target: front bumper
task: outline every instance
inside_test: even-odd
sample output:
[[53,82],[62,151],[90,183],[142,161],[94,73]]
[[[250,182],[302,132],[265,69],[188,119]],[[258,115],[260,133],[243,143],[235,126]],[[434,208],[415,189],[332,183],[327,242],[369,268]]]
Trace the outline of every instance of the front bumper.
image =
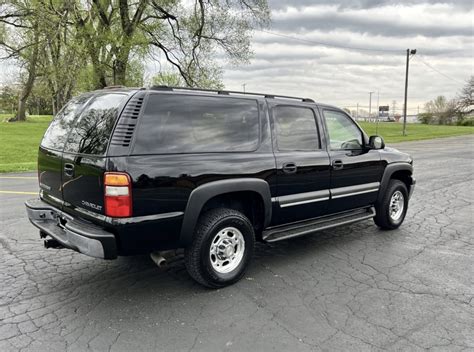
[[68,248],[92,257],[107,259],[115,259],[117,256],[117,243],[114,235],[98,226],[75,218],[48,204],[39,199],[33,199],[25,202],[29,219],[33,225],[40,229],[41,232],[59,242],[63,247]]

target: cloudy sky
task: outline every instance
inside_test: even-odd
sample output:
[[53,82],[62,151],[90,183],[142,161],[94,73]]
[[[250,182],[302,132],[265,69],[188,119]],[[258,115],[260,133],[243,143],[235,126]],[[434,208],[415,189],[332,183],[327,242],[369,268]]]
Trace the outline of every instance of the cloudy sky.
[[[472,0],[419,1],[345,0],[336,2],[317,0],[268,0],[272,13],[272,25],[267,31],[255,31],[252,42],[255,55],[248,66],[225,69],[225,88],[241,90],[245,82],[247,91],[261,91],[311,97],[319,101],[344,106],[368,106],[369,91],[376,92],[373,97],[374,109],[377,99],[377,92],[380,92],[380,105],[391,104],[395,99],[400,110],[403,103],[406,49],[417,48],[417,54],[410,60],[409,109],[413,113],[427,101],[439,95],[454,97],[469,76],[473,74],[474,56],[473,24],[474,16]],[[340,46],[372,50],[354,50],[339,48]]]
[[[418,105],[422,111],[425,102],[441,94],[452,99],[474,71],[474,13],[472,0],[411,0],[405,1],[383,0],[341,0],[336,2],[325,0],[268,0],[272,13],[272,24],[266,31],[254,31],[252,46],[255,54],[249,65],[238,67],[225,67],[224,82],[227,89],[242,90],[242,85],[246,84],[246,90],[279,94],[310,97],[318,101],[355,109],[357,104],[366,109],[369,103],[369,92],[373,90],[373,110],[377,105],[377,92],[380,92],[380,105],[392,105],[392,101],[396,99],[398,111],[402,110],[404,87],[406,48],[417,48],[417,54],[410,60],[409,97],[408,105],[409,113],[416,113]],[[0,82],[12,81],[18,74],[16,65],[3,62],[1,66]],[[154,62],[149,69],[155,73],[159,68]]]

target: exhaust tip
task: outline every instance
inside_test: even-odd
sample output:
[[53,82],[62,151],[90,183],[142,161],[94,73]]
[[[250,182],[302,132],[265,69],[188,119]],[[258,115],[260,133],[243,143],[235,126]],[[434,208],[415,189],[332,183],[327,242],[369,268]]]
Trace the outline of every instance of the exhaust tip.
[[166,266],[167,265],[167,261],[159,252],[157,253],[151,253],[150,256],[153,261],[157,266],[161,268]]

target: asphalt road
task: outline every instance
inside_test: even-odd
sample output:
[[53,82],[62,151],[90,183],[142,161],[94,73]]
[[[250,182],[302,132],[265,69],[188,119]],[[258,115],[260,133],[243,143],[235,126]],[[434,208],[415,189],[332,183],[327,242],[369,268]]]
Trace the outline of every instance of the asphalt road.
[[399,144],[397,147],[412,154],[415,160],[417,186],[404,224],[400,229],[389,232],[378,230],[371,220],[297,239],[257,247],[255,259],[243,280],[231,287],[219,290],[204,289],[188,277],[182,260],[177,260],[166,269],[157,268],[148,257],[132,257],[109,261],[94,259],[66,250],[44,249],[37,232],[26,218],[23,202],[33,195],[7,192],[37,192],[36,174],[0,175],[0,351],[152,351],[222,351],[247,351],[424,350],[474,350],[474,195],[474,136]]

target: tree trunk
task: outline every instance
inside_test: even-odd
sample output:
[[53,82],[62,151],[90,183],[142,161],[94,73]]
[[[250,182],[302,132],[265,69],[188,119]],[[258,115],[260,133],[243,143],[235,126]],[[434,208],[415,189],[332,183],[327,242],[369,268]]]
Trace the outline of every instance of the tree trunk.
[[89,44],[87,48],[91,61],[94,73],[94,84],[96,89],[101,89],[107,86],[106,76],[103,64],[100,60],[98,56],[98,53],[96,49],[93,45]]
[[56,111],[56,106],[54,97],[52,97],[51,100],[52,111],[53,115],[56,115],[57,109]]
[[93,54],[91,56],[91,60],[93,68],[94,74],[94,84],[96,89],[101,89],[107,86],[106,75],[101,63],[94,57],[92,56]]
[[97,89],[101,89],[106,87],[107,85],[105,74],[104,70],[96,67],[94,67],[94,71],[95,71]]
[[26,121],[26,99],[20,99],[18,105],[18,109],[16,114],[13,120],[11,121]]
[[33,28],[34,32],[34,39],[33,50],[31,55],[28,61],[28,77],[26,82],[22,90],[19,101],[18,105],[18,109],[17,113],[15,117],[12,121],[26,121],[26,103],[30,95],[33,88],[36,77],[36,71],[39,53],[39,31],[36,26]]
[[114,68],[113,66],[114,74],[114,85],[121,85],[126,86],[126,73],[129,57],[129,51],[127,47],[123,47],[118,50],[118,54],[116,59],[114,62]]
[[124,62],[120,60],[116,60],[114,66],[114,85],[126,85],[126,68],[127,64]]
[[26,103],[30,95],[33,88],[36,75],[36,69],[38,52],[37,45],[35,45],[34,52],[33,56],[29,64],[28,73],[28,77],[27,81],[23,87],[20,97],[18,105],[18,110],[16,115],[13,121],[26,121]]

